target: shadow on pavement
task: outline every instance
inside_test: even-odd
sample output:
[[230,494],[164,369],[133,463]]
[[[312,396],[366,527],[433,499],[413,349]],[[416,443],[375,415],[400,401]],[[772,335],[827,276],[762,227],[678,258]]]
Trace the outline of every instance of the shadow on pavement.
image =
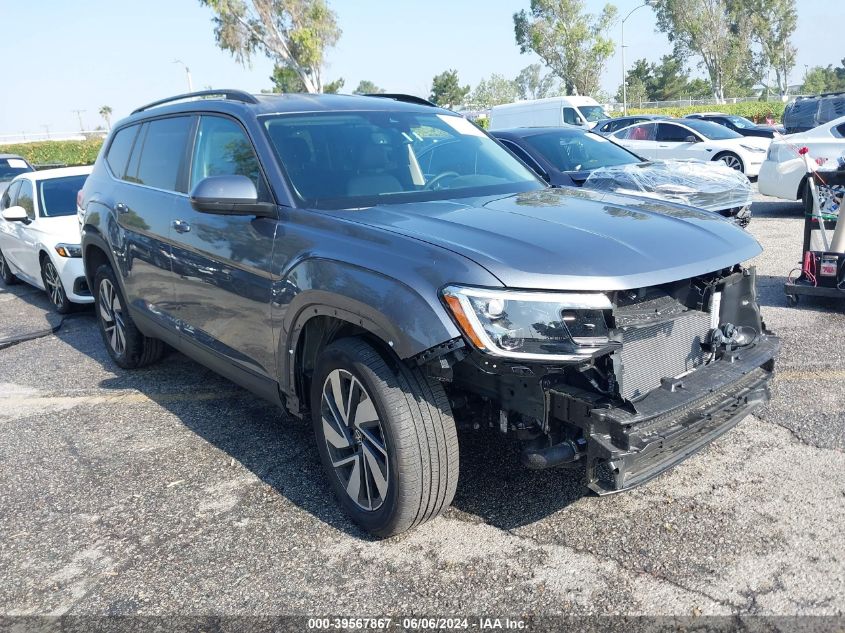
[[[97,386],[103,390],[140,392],[174,416],[188,429],[241,464],[291,502],[329,525],[359,539],[371,540],[370,536],[349,521],[336,502],[322,472],[310,422],[296,419],[172,349],[156,365],[133,371],[125,371],[114,365],[106,351],[96,324],[93,306],[82,306],[66,319],[72,319],[73,327],[61,327],[54,333],[57,338],[102,366],[111,376],[101,380]],[[585,494],[583,469],[532,472],[519,465],[516,445],[493,431],[480,431],[459,436],[461,475],[451,513],[475,516],[477,520],[504,529],[510,529],[537,521],[565,507]],[[54,313],[44,292],[37,291],[15,294],[44,319]]]

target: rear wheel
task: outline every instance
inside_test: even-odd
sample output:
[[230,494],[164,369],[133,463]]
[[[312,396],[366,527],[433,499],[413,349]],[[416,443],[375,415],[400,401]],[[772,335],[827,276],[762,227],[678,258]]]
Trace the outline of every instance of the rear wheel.
[[98,268],[95,277],[95,291],[96,313],[100,331],[109,354],[116,364],[125,369],[133,369],[145,366],[159,360],[164,351],[164,344],[160,340],[144,336],[138,329],[127,310],[125,301],[112,268],[106,264]]
[[725,153],[714,159],[723,162],[727,166],[732,169],[742,172],[744,172],[744,166],[742,161],[738,155],[731,153]]
[[67,314],[72,310],[73,305],[68,298],[55,265],[46,255],[42,259],[41,274],[45,289],[58,314]]
[[0,253],[0,277],[5,285],[11,285],[17,283],[18,279],[11,271],[7,262],[1,250]]
[[337,341],[328,346],[319,357],[311,388],[312,419],[321,460],[327,477],[342,507],[356,523],[369,532],[382,537],[398,534],[438,515],[452,502],[458,478],[458,446],[454,420],[443,387],[417,370],[408,368],[397,359],[386,360],[365,340],[349,338]]

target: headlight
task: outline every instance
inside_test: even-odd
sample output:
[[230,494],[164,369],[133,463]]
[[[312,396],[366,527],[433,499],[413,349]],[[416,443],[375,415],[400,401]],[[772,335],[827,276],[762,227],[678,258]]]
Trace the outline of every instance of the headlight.
[[755,153],[762,153],[766,152],[766,150],[762,148],[754,146],[744,145],[746,144],[740,144],[741,147],[750,152]]
[[596,293],[540,293],[503,291],[451,286],[443,289],[443,299],[462,331],[477,348],[490,354],[517,359],[529,359],[549,361],[565,361],[582,360],[597,349],[609,343],[608,332],[604,311],[613,308],[607,295]]
[[78,258],[82,257],[81,245],[61,243],[54,246],[55,250],[61,257],[70,258]]

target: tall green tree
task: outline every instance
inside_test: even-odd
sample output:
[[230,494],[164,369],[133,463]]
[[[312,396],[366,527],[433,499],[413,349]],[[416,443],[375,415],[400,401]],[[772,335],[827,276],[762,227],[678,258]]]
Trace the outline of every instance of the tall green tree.
[[361,80],[356,88],[353,92],[353,94],[358,94],[362,95],[367,94],[380,94],[386,91],[379,87],[373,82],[368,80]]
[[339,93],[345,84],[345,80],[343,78],[339,78],[335,80],[327,83],[323,87],[323,92],[327,94],[334,94]]
[[805,76],[803,85],[801,90],[803,94],[817,94],[825,92],[832,92],[845,91],[845,59],[843,59],[840,67],[835,67],[831,64],[826,67],[819,66],[811,67],[807,72]]
[[481,108],[489,108],[496,105],[507,103],[511,103],[517,100],[519,93],[516,81],[495,73],[486,79],[482,79],[469,96],[469,101],[473,106]]
[[682,61],[671,55],[666,55],[661,58],[661,63],[653,66],[653,76],[650,93],[651,100],[660,101],[671,101],[680,99],[686,94],[689,81],[689,76],[684,67]]
[[294,70],[289,67],[276,64],[274,68],[273,74],[270,78],[273,84],[272,92],[279,93],[299,93],[306,92],[305,86],[300,76]]
[[214,11],[215,37],[219,47],[229,52],[241,63],[246,63],[256,51],[261,51],[278,65],[291,70],[300,78],[305,91],[314,93],[323,91],[322,69],[326,49],[335,45],[342,33],[336,22],[336,15],[329,7],[326,0],[199,0],[202,5],[209,7]]
[[658,29],[665,33],[674,46],[676,56],[682,59],[697,58],[708,74],[713,96],[720,100],[725,98],[727,89],[742,83],[748,75],[751,59],[751,32],[750,25],[738,8],[739,0],[656,0],[653,5],[656,12]]
[[791,39],[797,26],[797,12],[794,0],[743,0],[738,4],[743,18],[749,22],[752,39],[761,47],[758,62],[760,78],[767,76],[769,68],[774,70],[779,94],[783,96],[788,93],[788,75],[795,65],[797,50],[791,43]]
[[543,59],[547,66],[564,81],[568,94],[590,95],[598,92],[602,73],[608,59],[613,55],[615,48],[614,42],[608,35],[608,29],[616,22],[617,8],[608,3],[599,16],[585,12],[583,0],[530,0],[530,10],[523,10],[513,15],[516,42],[522,53],[533,52]]
[[554,96],[559,93],[560,90],[557,77],[551,73],[544,73],[541,64],[536,63],[523,68],[518,75],[515,80],[519,98],[524,99],[539,99]]
[[470,85],[461,86],[456,69],[449,69],[435,76],[432,81],[431,94],[429,98],[433,103],[443,106],[452,107],[462,104],[470,92]]

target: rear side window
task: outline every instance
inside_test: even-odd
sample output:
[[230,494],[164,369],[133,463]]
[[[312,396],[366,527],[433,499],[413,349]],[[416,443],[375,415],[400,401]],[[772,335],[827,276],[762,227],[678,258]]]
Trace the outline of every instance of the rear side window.
[[679,126],[671,124],[662,123],[658,125],[657,140],[667,142],[686,142],[687,137],[694,136],[693,133]]
[[[180,191],[184,192],[184,188],[179,186],[180,172],[185,154],[192,121],[192,117],[175,117],[149,121],[143,140],[140,144],[136,143],[131,166],[126,176],[127,180],[159,189],[170,191]],[[138,159],[134,161],[136,152],[140,152]]]
[[106,161],[113,174],[118,178],[124,178],[129,155],[139,126],[135,125],[121,129],[117,132],[111,142],[106,157]]

